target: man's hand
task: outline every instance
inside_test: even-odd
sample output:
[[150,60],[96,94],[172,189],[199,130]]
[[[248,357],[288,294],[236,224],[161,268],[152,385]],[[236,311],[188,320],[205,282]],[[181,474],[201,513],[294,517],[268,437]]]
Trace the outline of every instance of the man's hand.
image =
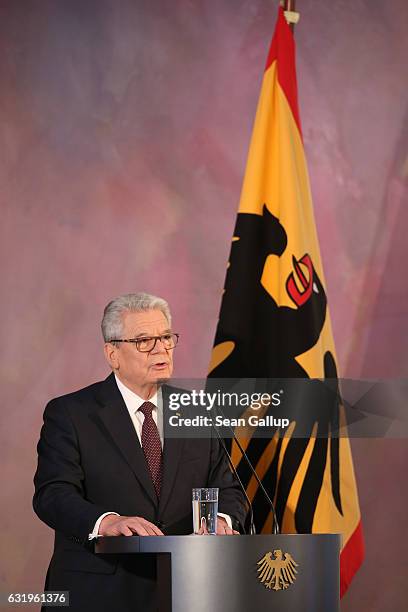
[[[217,535],[239,535],[239,532],[230,528],[226,520],[222,517],[218,516],[217,519]],[[200,528],[196,535],[208,535],[208,530],[204,519]]]
[[134,535],[147,536],[164,535],[158,527],[152,523],[141,517],[132,517],[112,515],[107,515],[101,522],[99,529],[99,535],[106,536],[117,536],[121,535],[130,536]]
[[239,535],[239,532],[230,528],[228,525],[227,521],[222,517],[218,516],[217,521],[217,535]]

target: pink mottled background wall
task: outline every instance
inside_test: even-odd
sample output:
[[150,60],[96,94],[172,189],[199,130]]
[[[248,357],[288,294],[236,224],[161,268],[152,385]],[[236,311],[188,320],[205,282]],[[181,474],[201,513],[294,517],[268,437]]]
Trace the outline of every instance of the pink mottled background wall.
[[[4,0],[0,2],[0,170],[2,293],[1,373],[2,391],[2,551],[1,590],[41,590],[52,543],[52,532],[38,521],[31,510],[32,478],[36,462],[35,448],[46,400],[106,376],[98,325],[105,302],[119,293],[142,289],[168,297],[175,314],[175,328],[182,334],[177,371],[180,376],[204,376],[208,364],[248,146],[264,64],[276,14],[277,0],[157,0],[150,2],[123,0]],[[318,227],[341,373],[350,377],[404,377],[408,375],[406,257],[408,157],[408,94],[406,61],[408,54],[408,5],[406,0],[314,0],[297,0],[302,19],[296,30],[300,105]],[[360,440],[353,443],[368,557],[342,604],[343,611],[408,610],[406,536],[407,530],[407,440]]]

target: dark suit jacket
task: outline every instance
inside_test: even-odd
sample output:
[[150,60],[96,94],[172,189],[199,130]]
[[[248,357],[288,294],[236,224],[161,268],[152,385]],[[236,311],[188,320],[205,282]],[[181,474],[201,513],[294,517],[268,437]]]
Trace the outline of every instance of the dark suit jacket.
[[[105,556],[93,554],[93,543],[87,539],[101,513],[112,511],[128,516],[141,516],[158,525],[165,534],[187,534],[192,532],[191,488],[208,486],[219,487],[219,511],[228,514],[243,526],[245,515],[245,506],[242,494],[229,468],[218,442],[214,439],[200,439],[188,440],[165,438],[163,458],[164,464],[161,496],[158,502],[140,443],[113,374],[107,379],[74,393],[52,400],[45,409],[44,422],[38,447],[38,467],[34,478],[35,490],[33,505],[38,517],[55,530],[54,553],[47,573],[46,588],[50,590],[70,590],[70,611],[87,612],[92,611],[149,612],[157,609],[155,586],[155,558],[149,555]],[[164,410],[169,389],[166,385],[163,389]]]

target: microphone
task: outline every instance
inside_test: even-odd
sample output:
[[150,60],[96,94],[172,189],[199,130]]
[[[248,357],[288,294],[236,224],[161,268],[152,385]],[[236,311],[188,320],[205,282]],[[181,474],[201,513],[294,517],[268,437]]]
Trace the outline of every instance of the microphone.
[[256,530],[254,522],[253,509],[252,503],[250,501],[245,488],[242,482],[232,461],[231,455],[230,455],[223,439],[220,434],[216,425],[212,425],[215,431],[218,439],[220,443],[227,458],[231,468],[236,478],[245,497],[249,507],[250,518],[249,533],[251,535],[256,535]]
[[[231,432],[233,438],[237,445],[251,472],[258,484],[270,508],[273,518],[273,534],[277,536],[280,532],[274,505],[270,497],[262,483],[253,465],[238,439],[230,424],[226,425]],[[233,464],[232,459],[220,434],[216,425],[213,425],[217,435],[218,440],[219,440],[237,479],[239,483],[250,508],[250,534],[252,535],[256,534],[256,532],[253,515],[253,506],[249,499],[244,486]],[[216,408],[224,420],[225,416],[221,408],[217,404]]]

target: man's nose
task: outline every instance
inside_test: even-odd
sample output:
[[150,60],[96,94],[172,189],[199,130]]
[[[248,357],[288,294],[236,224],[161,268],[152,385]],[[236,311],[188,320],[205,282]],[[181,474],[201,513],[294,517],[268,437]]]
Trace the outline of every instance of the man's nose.
[[161,338],[157,338],[155,345],[151,352],[154,353],[166,353],[166,349],[163,342]]

